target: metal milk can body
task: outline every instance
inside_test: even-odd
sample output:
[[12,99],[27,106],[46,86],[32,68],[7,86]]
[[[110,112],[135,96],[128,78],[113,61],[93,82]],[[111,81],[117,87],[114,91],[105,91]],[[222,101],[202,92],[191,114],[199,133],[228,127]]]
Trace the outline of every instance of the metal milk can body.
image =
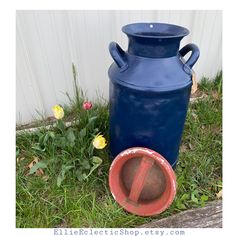
[[[123,51],[118,44],[112,42],[109,47],[110,53],[115,62],[109,67],[110,89],[109,93],[110,111],[110,152],[112,160],[122,151],[131,147],[146,147],[158,152],[166,158],[174,168],[177,161],[179,149],[188,107],[192,83],[192,68],[199,56],[199,50],[197,46],[193,44],[188,44],[179,51],[179,46],[181,39],[189,33],[188,29],[179,26],[167,24],[153,23],[137,23],[128,25],[122,28],[123,32],[127,34],[129,43],[127,52]],[[189,52],[191,52],[190,58],[186,61],[182,58]]]

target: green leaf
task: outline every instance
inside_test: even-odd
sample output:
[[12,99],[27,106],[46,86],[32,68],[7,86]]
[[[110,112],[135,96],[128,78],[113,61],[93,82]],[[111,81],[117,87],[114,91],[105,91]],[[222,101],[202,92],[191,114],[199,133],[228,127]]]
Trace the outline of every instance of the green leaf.
[[42,144],[43,144],[43,141],[45,137],[45,134],[41,133],[39,133],[39,143]]
[[86,159],[84,159],[80,162],[83,168],[84,169],[85,169],[89,170],[91,166],[90,165],[89,161]]
[[58,176],[57,179],[57,186],[60,187],[62,182],[65,178],[66,172],[67,172],[75,166],[69,166],[63,165],[61,171]]
[[66,145],[66,138],[64,137],[59,137],[55,139],[54,144],[59,147],[64,148]]
[[100,165],[102,163],[102,159],[101,158],[97,156],[93,156],[92,159],[92,163],[95,165]]
[[186,193],[182,195],[180,199],[182,201],[184,201],[190,199],[190,194]]
[[89,118],[88,123],[89,124],[93,122],[97,119],[97,116],[92,116],[94,117]]
[[60,187],[62,182],[65,178],[65,175],[59,174],[57,178],[57,186]]
[[185,182],[186,181],[184,175],[182,175],[177,178],[177,183],[179,187],[183,185]]
[[45,147],[42,149],[40,145],[40,143],[35,143],[35,145],[31,147],[33,148],[31,149],[35,149],[33,150],[44,152],[46,149],[46,147]]
[[47,167],[47,164],[45,162],[41,161],[39,162],[38,162],[30,169],[29,174],[32,174],[36,172],[39,168],[43,169]]
[[78,180],[81,181],[85,178],[83,178],[83,174],[82,170],[78,169],[78,171],[77,169],[75,173]]
[[57,127],[63,134],[65,130],[65,125],[63,121],[60,119],[58,120],[57,121]]
[[194,203],[198,204],[198,200],[193,192],[191,195],[191,199]]
[[206,195],[202,195],[201,198],[201,206],[204,207],[205,205],[206,200],[207,201],[209,197]]
[[208,200],[208,196],[204,195],[201,196],[201,201],[204,202]]
[[55,138],[55,134],[51,131],[48,131],[45,136],[43,140],[43,145],[46,145],[48,140],[50,139],[48,138],[54,139]]
[[16,147],[16,157],[20,154],[20,150],[19,147]]
[[82,140],[86,135],[86,128],[82,128],[84,129],[80,130],[79,135],[79,136]]
[[43,145],[46,145],[47,142],[50,136],[49,137],[49,133],[45,133],[47,134],[45,135],[43,141]]
[[179,201],[176,203],[176,207],[181,210],[184,209],[186,209],[186,206],[182,203]]
[[53,139],[55,138],[55,136],[54,132],[50,131],[48,132],[50,137]]
[[98,168],[101,164],[102,163],[102,159],[101,158],[97,156],[93,156],[92,158],[92,162],[93,164],[92,169],[91,167],[89,174],[84,178],[87,178],[92,174],[94,170]]
[[67,139],[70,145],[70,146],[74,146],[76,137],[75,136],[73,131],[74,130],[70,128],[69,130],[68,128],[67,135]]

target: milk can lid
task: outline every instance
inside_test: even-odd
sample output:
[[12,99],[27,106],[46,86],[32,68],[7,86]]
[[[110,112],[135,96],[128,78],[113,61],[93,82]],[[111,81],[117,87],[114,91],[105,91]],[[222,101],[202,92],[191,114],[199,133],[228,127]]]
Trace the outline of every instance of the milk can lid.
[[134,147],[125,150],[118,155],[113,162],[110,168],[109,175],[109,184],[111,192],[115,200],[126,210],[131,213],[142,216],[148,216],[160,214],[169,207],[174,199],[176,192],[176,178],[173,170],[167,160],[158,153],[150,149],[139,147]]

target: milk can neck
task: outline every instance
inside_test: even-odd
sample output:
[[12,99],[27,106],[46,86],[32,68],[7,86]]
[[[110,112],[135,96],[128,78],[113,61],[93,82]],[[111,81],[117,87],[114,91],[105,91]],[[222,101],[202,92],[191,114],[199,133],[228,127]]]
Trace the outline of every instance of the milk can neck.
[[176,56],[179,50],[180,40],[181,42],[182,37],[180,38],[157,38],[159,37],[151,38],[131,36],[127,36],[129,37],[128,52],[130,54],[143,57],[156,58],[164,58]]
[[122,30],[129,38],[128,53],[134,55],[145,57],[156,58],[160,58],[171,57],[176,56],[178,52],[181,39],[185,36],[189,34],[188,29],[180,26],[170,24],[160,23],[133,23],[135,24],[130,24],[123,27]]

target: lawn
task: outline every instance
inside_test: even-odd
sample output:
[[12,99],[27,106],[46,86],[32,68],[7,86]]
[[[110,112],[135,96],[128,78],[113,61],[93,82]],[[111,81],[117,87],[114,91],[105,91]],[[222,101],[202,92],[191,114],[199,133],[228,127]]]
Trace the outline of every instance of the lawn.
[[[125,212],[114,200],[109,190],[108,181],[108,172],[111,162],[108,155],[108,146],[102,150],[96,150],[91,145],[96,134],[101,133],[109,142],[108,131],[108,105],[101,99],[93,104],[92,109],[86,111],[82,107],[84,95],[77,89],[75,98],[70,99],[70,104],[64,107],[65,115],[63,119],[72,121],[71,127],[66,127],[60,123],[48,130],[44,127],[35,132],[24,132],[16,135],[16,227],[24,228],[47,227],[134,227],[149,222],[153,219],[165,217],[191,208],[202,207],[208,202],[218,199],[217,193],[222,189],[222,75],[221,73],[212,81],[202,78],[198,93],[202,98],[190,104],[179,154],[179,160],[175,172],[176,172],[178,188],[176,197],[171,207],[161,214],[154,217],[140,217]],[[40,122],[45,126],[47,122]],[[38,164],[34,165],[38,160]]]

